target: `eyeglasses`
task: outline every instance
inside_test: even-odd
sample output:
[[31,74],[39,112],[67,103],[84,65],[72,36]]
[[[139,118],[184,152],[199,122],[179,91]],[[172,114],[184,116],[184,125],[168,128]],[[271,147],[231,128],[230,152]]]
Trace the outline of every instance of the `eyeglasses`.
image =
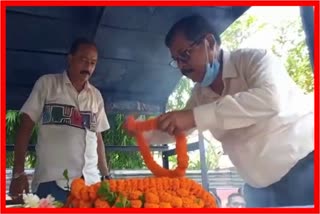
[[179,61],[185,63],[187,63],[190,59],[191,55],[191,51],[194,47],[195,45],[200,43],[205,37],[207,35],[204,35],[199,38],[200,39],[195,40],[192,44],[190,44],[188,48],[181,52],[177,58],[170,61],[169,65],[174,68],[178,68]]

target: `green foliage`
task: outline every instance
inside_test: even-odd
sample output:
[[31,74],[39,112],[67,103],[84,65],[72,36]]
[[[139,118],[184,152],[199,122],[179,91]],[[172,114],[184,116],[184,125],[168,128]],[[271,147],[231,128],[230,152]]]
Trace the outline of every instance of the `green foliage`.
[[[15,144],[15,140],[16,136],[20,123],[20,115],[19,111],[13,110],[8,110],[6,113],[6,144],[10,145]],[[36,156],[35,152],[28,152],[26,156],[26,160],[25,165],[26,168],[32,168],[35,166],[36,160]],[[7,152],[6,155],[6,167],[9,168],[13,167],[13,165],[14,157],[13,152]],[[31,138],[30,140],[31,144],[35,144],[37,139],[38,126],[35,126],[32,133]]]
[[68,188],[66,189],[70,191],[69,181],[70,179],[69,178],[69,174],[67,169],[66,168],[63,172],[63,176],[66,180],[66,186],[64,187]]
[[107,201],[111,204],[114,204],[115,203],[117,198],[117,194],[111,191],[110,188],[109,182],[101,182],[101,185],[98,190],[97,194],[102,198]]
[[[216,147],[216,144],[208,143],[207,142],[205,152],[206,150],[205,158],[206,156],[206,162],[207,168],[208,170],[212,170],[218,168],[219,160],[219,159],[222,154],[223,153],[218,153],[218,151]],[[200,155],[198,150],[196,154],[189,162],[189,166],[188,169],[194,170],[198,170],[201,169]]]
[[305,40],[305,36],[302,25],[301,20],[297,19],[284,24],[280,26],[276,27],[277,35],[278,35],[272,49],[274,53],[285,61],[285,65],[289,74],[292,78],[304,91],[308,93],[314,91],[314,85],[313,81],[314,79],[312,69],[309,58],[308,48],[307,48]]
[[176,87],[176,88],[173,93],[169,97],[166,109],[168,111],[183,109],[185,107],[187,99],[190,97],[191,91],[194,84],[193,82],[185,77],[182,77]]
[[[123,129],[122,130],[122,125],[126,117],[122,114],[115,114],[113,115],[109,115],[108,118],[110,123],[111,129],[103,133],[103,138],[105,143],[111,145],[125,146],[129,146],[136,145],[135,139],[127,135]],[[111,169],[140,169],[144,167],[144,162],[140,153],[141,152],[110,152],[106,151],[107,154],[108,164]]]
[[310,63],[308,49],[305,40],[305,35],[300,17],[295,18],[290,21],[279,23],[272,25],[264,22],[256,17],[246,13],[230,26],[221,36],[222,42],[222,46],[229,50],[234,50],[240,48],[242,44],[246,42],[249,38],[257,33],[262,31],[266,28],[273,29],[275,36],[271,49],[275,55],[281,58],[284,63],[289,75],[304,91],[308,93],[313,91],[314,89],[312,68]]
[[247,13],[245,13],[223,32],[221,36],[222,44],[222,46],[227,48],[230,51],[238,49],[243,42],[244,42],[253,35],[265,28],[267,24],[263,22],[259,22],[261,21],[256,17]]

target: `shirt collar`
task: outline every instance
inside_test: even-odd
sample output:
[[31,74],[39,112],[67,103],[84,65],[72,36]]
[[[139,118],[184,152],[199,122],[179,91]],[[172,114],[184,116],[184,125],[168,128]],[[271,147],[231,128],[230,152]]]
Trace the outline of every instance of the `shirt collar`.
[[238,77],[238,74],[236,69],[233,63],[232,62],[231,57],[231,53],[228,51],[223,50],[223,66],[222,75],[223,79],[230,78],[234,78]]
[[[71,84],[72,86],[72,83],[69,78],[67,74],[67,71],[64,71],[63,74],[63,83],[66,84]],[[85,90],[91,89],[91,85],[88,80],[84,87]]]

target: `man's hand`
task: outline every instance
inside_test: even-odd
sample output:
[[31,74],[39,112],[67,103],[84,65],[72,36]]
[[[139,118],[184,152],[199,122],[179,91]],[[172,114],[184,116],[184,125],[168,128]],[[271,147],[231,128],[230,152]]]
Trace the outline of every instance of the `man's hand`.
[[10,185],[9,189],[10,195],[13,201],[17,201],[22,200],[22,193],[29,193],[29,184],[28,179],[26,174],[22,174],[17,178],[13,178]]
[[189,110],[174,111],[163,114],[159,117],[158,124],[158,128],[163,131],[166,132],[171,135],[175,135],[181,132],[186,131],[195,127],[196,126],[194,118],[193,109]]

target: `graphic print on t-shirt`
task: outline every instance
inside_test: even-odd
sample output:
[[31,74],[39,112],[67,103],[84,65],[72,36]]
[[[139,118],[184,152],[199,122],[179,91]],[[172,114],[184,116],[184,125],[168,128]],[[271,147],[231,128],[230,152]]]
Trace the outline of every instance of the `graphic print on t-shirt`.
[[88,129],[92,131],[95,131],[96,127],[96,114],[91,112],[92,111],[79,111],[75,106],[60,104],[45,104],[42,117],[42,124],[45,125],[67,125],[83,129],[87,128]]

